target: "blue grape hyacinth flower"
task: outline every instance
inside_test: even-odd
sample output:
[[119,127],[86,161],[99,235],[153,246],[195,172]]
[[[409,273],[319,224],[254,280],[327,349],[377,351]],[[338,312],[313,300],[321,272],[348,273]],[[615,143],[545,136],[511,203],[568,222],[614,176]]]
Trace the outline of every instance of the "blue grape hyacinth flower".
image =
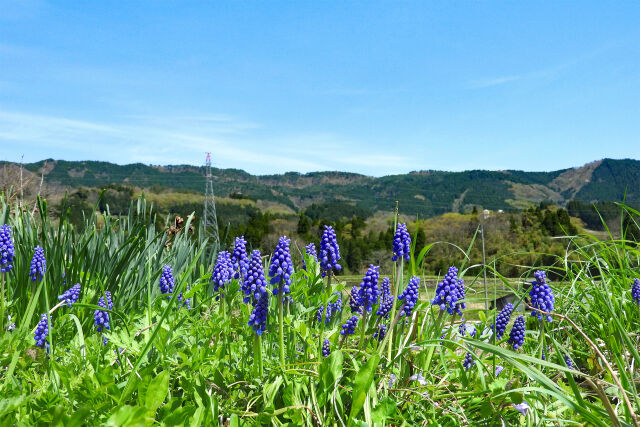
[[58,299],[65,302],[69,307],[78,300],[80,295],[81,289],[81,285],[78,283],[64,292],[62,295],[58,296]]
[[459,327],[459,332],[460,336],[464,336],[468,333],[470,337],[475,338],[477,332],[475,326],[473,325],[468,325],[465,323],[461,323]]
[[48,340],[47,342],[47,337],[49,333],[49,327],[50,325],[47,313],[41,315],[41,318],[36,327],[34,335],[35,345],[43,349],[46,347],[48,353],[50,346]]
[[245,296],[243,299],[245,303],[250,301],[252,297],[258,299],[262,293],[267,291],[266,288],[267,284],[264,273],[260,250],[253,250],[250,259],[248,269],[242,284],[242,290]]
[[357,286],[353,286],[350,293],[350,297],[349,301],[350,309],[352,314],[361,314],[362,312],[362,308],[359,304],[359,299],[358,295],[359,291]]
[[498,315],[496,319],[495,326],[496,339],[498,340],[502,339],[507,325],[508,325],[514,306],[509,302],[501,311]]
[[342,329],[340,332],[341,335],[348,335],[353,334],[355,333],[355,329],[357,325],[359,320],[358,316],[355,315],[348,319],[346,323],[342,325]]
[[358,306],[363,307],[366,311],[371,312],[373,304],[377,304],[379,295],[378,278],[379,280],[379,266],[370,265],[360,284],[357,296],[358,300]]
[[[184,299],[182,291],[178,296],[177,298],[178,302],[178,308],[185,306],[188,310],[189,309],[191,308],[191,304],[192,298],[188,298]],[[188,285],[186,291],[189,292],[190,288]]]
[[443,280],[439,284],[436,290],[436,295],[432,301],[431,300],[432,305],[438,305],[441,311],[447,310],[449,314],[457,313],[458,315],[462,316],[462,312],[461,310],[466,308],[466,304],[463,302],[458,302],[465,298],[464,281],[457,278],[458,270],[455,266],[449,267],[449,269]]
[[387,329],[387,325],[385,324],[380,324],[378,328],[378,331],[374,333],[373,337],[378,339],[379,342],[383,340],[386,335]]
[[[291,277],[293,274],[293,266],[290,253],[290,239],[285,236],[280,237],[274,253],[271,259],[269,270],[270,282],[272,285],[276,284],[281,286],[282,292],[285,295],[290,293]],[[273,295],[279,295],[280,287],[276,286],[273,290]]]
[[462,364],[466,370],[469,370],[474,364],[475,366],[475,360],[472,355],[471,353],[466,353],[465,358]]
[[318,257],[320,262],[320,266],[322,273],[322,277],[326,277],[326,274],[334,270],[338,272],[342,268],[338,261],[341,259],[339,248],[335,231],[330,225],[325,225],[320,244],[320,252]]
[[0,227],[0,272],[3,273],[10,271],[13,267],[13,265],[15,254],[15,250],[12,238],[12,230],[10,226],[5,224]]
[[269,293],[266,289],[263,291],[259,290],[256,292],[254,308],[250,316],[248,324],[252,326],[257,335],[262,335],[266,327],[267,318],[269,302]]
[[516,319],[510,333],[508,343],[515,350],[523,346],[525,335],[525,320],[523,315],[519,315]]
[[159,284],[160,290],[162,294],[172,294],[175,286],[171,265],[164,265],[162,273],[159,280]]
[[398,296],[398,300],[404,300],[404,303],[401,309],[402,315],[405,316],[410,317],[419,297],[419,290],[420,280],[418,276],[413,276],[409,281],[409,282],[402,294]]
[[[539,270],[534,273],[535,280],[532,284],[529,294],[531,301],[531,306],[539,310],[546,312],[552,312],[554,309],[554,303],[555,301],[553,293],[547,282],[546,275],[544,271]],[[543,314],[536,311],[532,311],[531,315],[536,316],[539,320],[543,320]],[[547,315],[546,319],[548,322],[552,322],[552,316]]]
[[[309,243],[305,248],[305,252],[308,256],[313,258],[316,262],[318,261],[318,257],[315,245],[314,243]],[[307,267],[303,256],[303,270],[307,271]]]
[[564,360],[568,368],[573,369],[575,369],[575,366],[572,360],[569,355],[565,355],[564,358]]
[[214,292],[216,292],[221,289],[224,289],[227,284],[231,283],[234,277],[234,267],[229,251],[222,251],[217,254],[216,263],[211,278],[213,284]]
[[337,313],[342,311],[342,293],[338,290],[335,294],[337,295],[337,299],[332,304],[332,312]]
[[405,223],[398,223],[394,236],[393,245],[393,256],[392,260],[396,261],[403,258],[408,261],[410,260],[411,242],[411,238]]
[[634,302],[640,305],[640,279],[636,278],[635,278],[632,285],[631,292],[632,298]]
[[46,271],[46,261],[43,247],[37,246],[35,248],[33,257],[31,261],[30,268],[30,277],[32,281],[42,280]]
[[[97,328],[97,332],[103,332],[104,329],[110,330],[110,316],[108,311],[104,310],[94,310],[94,323]],[[98,305],[104,309],[113,310],[113,304],[111,294],[109,291],[106,291],[103,296],[99,299]],[[107,338],[103,336],[103,343],[105,346],[107,342]]]
[[249,263],[249,260],[246,247],[247,242],[244,238],[244,236],[240,236],[235,238],[233,252],[231,256],[231,260],[233,264],[234,278],[237,279],[244,277],[247,271]]
[[328,357],[331,353],[330,347],[330,343],[328,339],[325,339],[323,343],[322,350],[322,354],[324,358]]

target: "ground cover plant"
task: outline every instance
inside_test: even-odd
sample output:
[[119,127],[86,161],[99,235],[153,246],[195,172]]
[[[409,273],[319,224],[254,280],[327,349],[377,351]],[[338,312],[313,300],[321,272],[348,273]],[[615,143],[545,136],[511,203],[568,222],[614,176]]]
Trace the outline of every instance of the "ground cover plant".
[[[188,219],[182,228],[169,232],[156,229],[153,211],[142,198],[123,216],[91,215],[80,230],[70,224],[68,211],[54,224],[48,217],[46,202],[40,199],[34,211],[0,202],[0,425],[60,424],[65,425],[454,425],[638,425],[640,279],[638,243],[621,237],[599,240],[589,235],[565,237],[566,252],[545,266],[531,267],[515,282],[486,267],[516,298],[502,309],[484,309],[484,295],[471,291],[483,272],[468,262],[469,248],[458,248],[459,258],[433,289],[425,284],[422,267],[437,243],[428,243],[416,254],[412,231],[401,223],[394,225],[392,270],[384,271],[372,264],[357,286],[348,287],[340,277],[343,262],[334,229],[325,226],[319,246],[307,245],[300,265],[291,260],[294,247],[285,235],[270,252],[251,248],[241,236],[217,254]],[[638,212],[622,206],[628,218],[637,218]]]

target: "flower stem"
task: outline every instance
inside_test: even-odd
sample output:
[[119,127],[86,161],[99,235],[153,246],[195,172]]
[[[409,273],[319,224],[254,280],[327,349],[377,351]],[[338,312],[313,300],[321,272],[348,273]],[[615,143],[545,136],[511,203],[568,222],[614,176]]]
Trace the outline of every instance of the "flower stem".
[[256,334],[254,336],[254,355],[257,373],[261,379],[263,375],[262,352],[261,336]]
[[279,334],[280,356],[280,362],[282,366],[282,369],[284,369],[285,360],[284,341],[284,321],[283,298],[283,287],[281,282],[279,286],[279,291],[277,296],[278,298],[278,305],[279,327]]

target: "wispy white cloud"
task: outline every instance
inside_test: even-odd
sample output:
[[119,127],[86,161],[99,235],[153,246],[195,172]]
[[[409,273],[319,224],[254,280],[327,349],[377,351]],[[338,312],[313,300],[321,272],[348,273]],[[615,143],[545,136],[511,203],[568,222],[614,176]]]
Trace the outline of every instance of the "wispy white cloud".
[[288,135],[278,137],[259,135],[253,131],[261,127],[252,122],[218,114],[165,116],[151,115],[130,116],[119,122],[101,122],[38,114],[0,110],[0,145],[9,149],[1,155],[6,158],[12,158],[22,153],[32,156],[27,162],[49,157],[69,159],[105,160],[122,164],[136,162],[159,164],[198,164],[204,157],[204,152],[211,152],[216,166],[241,168],[253,173],[276,173],[288,171],[351,170],[378,175],[396,171],[406,171],[416,166],[410,158],[395,154],[368,152],[364,144],[330,133],[315,133]]

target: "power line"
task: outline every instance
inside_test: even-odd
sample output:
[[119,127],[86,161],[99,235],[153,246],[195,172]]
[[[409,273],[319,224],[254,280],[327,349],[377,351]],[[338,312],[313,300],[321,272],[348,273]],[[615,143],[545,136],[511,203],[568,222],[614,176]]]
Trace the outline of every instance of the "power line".
[[205,165],[206,177],[206,185],[204,205],[204,231],[210,242],[215,244],[216,250],[218,249],[220,245],[217,218],[213,185],[213,176],[211,172],[211,157],[209,152],[207,152]]

